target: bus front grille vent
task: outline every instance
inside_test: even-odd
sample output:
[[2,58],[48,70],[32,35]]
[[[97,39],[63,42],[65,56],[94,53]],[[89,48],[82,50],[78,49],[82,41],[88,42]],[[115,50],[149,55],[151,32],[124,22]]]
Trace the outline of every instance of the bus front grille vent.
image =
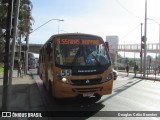
[[88,92],[86,93],[91,92],[96,92],[100,90],[102,88],[100,87],[93,87],[91,88],[74,88],[73,91],[81,93]]
[[103,78],[99,78],[97,79],[88,79],[76,80],[72,80],[70,81],[74,84],[72,85],[93,85],[100,84],[102,79]]

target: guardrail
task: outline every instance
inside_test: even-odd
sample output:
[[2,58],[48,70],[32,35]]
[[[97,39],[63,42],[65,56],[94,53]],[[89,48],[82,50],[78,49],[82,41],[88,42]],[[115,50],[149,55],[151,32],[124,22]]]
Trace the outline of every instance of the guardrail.
[[[111,45],[109,46],[111,51],[117,51],[120,52],[118,51],[129,52],[140,52],[141,50],[141,44],[119,44],[118,46],[116,45]],[[147,52],[154,53],[160,53],[160,47],[159,43],[150,43],[146,45],[147,47]]]

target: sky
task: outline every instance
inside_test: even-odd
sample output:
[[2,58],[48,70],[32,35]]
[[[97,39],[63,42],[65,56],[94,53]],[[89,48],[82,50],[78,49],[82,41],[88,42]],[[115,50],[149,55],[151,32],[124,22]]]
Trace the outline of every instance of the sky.
[[[46,24],[30,34],[29,43],[37,43],[42,44],[46,42],[52,34],[65,33],[73,33],[77,32],[82,33],[86,33],[98,35],[102,37],[105,41],[105,36],[115,35],[119,37],[119,44],[133,44],[141,42],[141,23],[143,23],[143,35],[144,33],[144,29],[145,7],[145,0],[31,0],[33,5],[32,16],[34,18],[35,22],[32,28],[34,30],[43,24],[50,20],[51,21]],[[147,43],[159,43],[159,33],[160,13],[160,0],[147,0],[148,5],[147,8],[147,18],[149,18],[147,21]],[[52,20],[50,19],[61,19],[65,21]]]

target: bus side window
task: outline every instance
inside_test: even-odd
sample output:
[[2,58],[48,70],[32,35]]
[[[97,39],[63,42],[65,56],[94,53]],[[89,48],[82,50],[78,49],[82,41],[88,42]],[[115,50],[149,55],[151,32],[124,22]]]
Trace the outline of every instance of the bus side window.
[[41,52],[42,56],[41,61],[43,64],[44,60],[44,48],[42,48],[42,54]]
[[50,62],[52,59],[52,45],[53,44],[49,43],[47,45],[47,52],[49,59]]

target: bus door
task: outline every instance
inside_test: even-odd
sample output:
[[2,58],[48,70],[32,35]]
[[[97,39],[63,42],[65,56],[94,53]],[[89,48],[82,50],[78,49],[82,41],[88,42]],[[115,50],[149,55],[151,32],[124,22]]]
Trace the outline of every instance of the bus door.
[[47,85],[48,89],[51,89],[49,88],[51,83],[52,77],[51,78],[52,74],[52,69],[51,71],[52,65],[52,52],[53,54],[52,49],[52,45],[50,41],[47,45],[46,52],[47,53],[45,59],[45,75],[46,87]]

